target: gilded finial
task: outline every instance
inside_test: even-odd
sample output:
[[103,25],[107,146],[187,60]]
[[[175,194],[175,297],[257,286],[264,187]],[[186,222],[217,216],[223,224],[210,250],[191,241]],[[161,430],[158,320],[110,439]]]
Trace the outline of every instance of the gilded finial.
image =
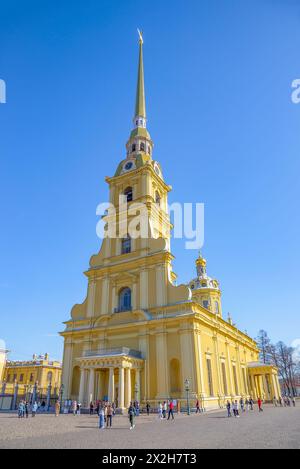
[[143,39],[142,32],[138,29],[137,29],[139,37],[139,40],[140,44],[143,44]]

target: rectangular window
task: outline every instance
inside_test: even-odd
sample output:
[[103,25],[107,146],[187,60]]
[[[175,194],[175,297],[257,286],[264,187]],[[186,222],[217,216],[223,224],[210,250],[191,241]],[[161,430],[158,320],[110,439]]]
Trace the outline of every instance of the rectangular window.
[[222,362],[221,364],[222,370],[223,386],[224,395],[227,396],[228,394],[227,381],[226,377],[226,373],[225,362]]
[[207,359],[207,364],[208,380],[209,394],[212,398],[214,395],[213,388],[212,373],[211,360],[209,359]]
[[234,379],[235,391],[236,397],[239,393],[238,385],[237,376],[236,367],[237,366],[233,365],[233,375]]
[[17,374],[14,374],[13,377],[13,382],[15,382],[17,378]]
[[24,376],[22,373],[20,376],[20,382],[23,382]]
[[33,382],[33,373],[31,373],[30,376],[30,382]]

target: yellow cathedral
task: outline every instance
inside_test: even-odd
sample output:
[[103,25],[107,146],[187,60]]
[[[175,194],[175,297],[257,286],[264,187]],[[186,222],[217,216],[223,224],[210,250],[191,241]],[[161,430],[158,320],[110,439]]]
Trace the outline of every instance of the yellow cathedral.
[[[185,407],[187,392],[192,401],[198,399],[201,407],[207,410],[224,406],[227,400],[251,397],[269,400],[279,397],[280,391],[276,368],[259,362],[259,353],[255,341],[235,327],[231,319],[224,320],[222,316],[221,292],[218,281],[208,276],[206,260],[200,255],[196,261],[196,277],[187,284],[176,286],[176,276],[172,268],[173,256],[170,249],[170,233],[172,229],[167,208],[167,201],[171,186],[165,182],[160,164],[153,159],[153,144],[147,128],[144,81],[143,50],[143,40],[140,35],[137,91],[133,130],[126,145],[126,158],[120,162],[114,176],[105,178],[109,188],[109,201],[116,209],[116,215],[113,221],[109,211],[103,217],[104,223],[118,225],[116,237],[105,236],[99,253],[91,257],[89,269],[85,274],[88,280],[87,295],[84,303],[75,305],[61,335],[64,339],[64,347],[62,381],[64,388],[64,399],[78,400],[85,409],[90,402],[99,399],[114,402],[121,413],[133,399],[156,407],[159,401],[174,399]],[[125,217],[130,221],[134,213],[131,209],[134,204],[144,204],[148,217],[149,237],[130,237],[121,222]],[[120,203],[120,194],[125,198],[126,204]]]

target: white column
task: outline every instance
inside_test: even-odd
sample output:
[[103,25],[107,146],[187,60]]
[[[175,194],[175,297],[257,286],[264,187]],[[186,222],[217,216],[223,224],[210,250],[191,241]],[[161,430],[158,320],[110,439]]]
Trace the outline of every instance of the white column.
[[167,343],[167,336],[165,331],[159,331],[159,329],[156,333],[156,361],[157,367],[156,365],[157,375],[157,394],[156,399],[167,399],[169,395],[169,370],[168,366]]
[[124,368],[121,366],[119,369],[119,402],[118,404],[121,409],[125,407],[124,398],[125,391],[124,372]]
[[72,343],[69,343],[65,341],[64,348],[63,364],[62,377],[62,382],[64,386],[64,395],[67,399],[71,397],[71,392],[70,385],[71,381],[72,363],[72,355],[73,347]]
[[218,338],[217,336],[213,336],[214,350],[216,367],[217,375],[218,389],[218,393],[219,395],[223,395],[222,389],[221,376],[220,363],[218,345]]
[[135,281],[134,280],[132,287],[132,295],[131,299],[132,309],[135,310],[137,309],[137,286]]
[[141,370],[137,369],[135,371],[135,386],[136,396],[137,401],[140,402],[140,371]]
[[156,266],[156,292],[157,306],[162,306],[166,304],[166,285],[165,278],[164,265],[163,264]]
[[118,305],[117,304],[116,287],[114,283],[112,289],[112,312],[113,314]]
[[198,351],[199,366],[200,370],[199,369],[200,375],[200,391],[203,397],[205,397],[205,385],[204,380],[203,361],[202,349],[201,340],[201,333],[198,329],[197,333]]
[[131,370],[130,368],[126,368],[126,395],[125,399],[126,403],[126,407],[129,407],[131,400],[132,402],[131,389]]
[[109,279],[108,277],[104,277],[102,280],[102,290],[101,309],[100,314],[106,314],[108,313],[109,293]]
[[111,367],[109,369],[109,379],[108,394],[108,398],[111,403],[114,402],[114,369],[115,368]]
[[144,269],[142,269],[140,273],[140,308],[143,309],[147,309],[149,305],[148,304],[148,270]]
[[90,279],[89,282],[88,287],[87,306],[87,317],[92,317],[94,316],[95,304],[95,298],[96,282],[94,279]]
[[86,370],[82,368],[81,367],[80,374],[80,383],[79,392],[78,401],[82,404],[84,399],[85,383],[86,374]]
[[227,361],[227,365],[229,381],[229,392],[231,395],[235,395],[235,392],[233,388],[232,364],[230,354],[230,347],[229,343],[226,342]]
[[93,402],[94,394],[95,374],[95,371],[92,367],[89,372],[89,380],[88,393],[88,397],[89,401],[88,403],[89,405],[92,400]]

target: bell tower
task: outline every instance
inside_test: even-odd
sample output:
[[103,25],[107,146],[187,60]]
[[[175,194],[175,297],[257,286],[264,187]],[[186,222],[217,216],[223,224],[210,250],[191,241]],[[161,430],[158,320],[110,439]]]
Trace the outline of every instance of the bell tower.
[[221,296],[221,291],[219,287],[219,282],[215,279],[208,276],[206,268],[207,262],[200,252],[199,256],[196,260],[196,265],[197,277],[188,283],[192,291],[193,300],[197,301],[199,303],[206,309],[221,317],[222,317]]

